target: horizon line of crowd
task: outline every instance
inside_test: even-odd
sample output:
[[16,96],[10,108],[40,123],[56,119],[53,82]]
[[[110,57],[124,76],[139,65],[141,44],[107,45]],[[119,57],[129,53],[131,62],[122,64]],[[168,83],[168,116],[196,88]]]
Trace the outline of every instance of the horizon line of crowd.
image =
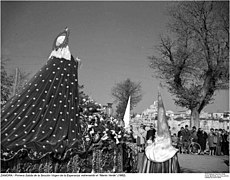
[[[171,135],[172,143],[173,146],[178,149],[178,152],[182,154],[190,154],[191,152],[191,148],[190,144],[195,149],[194,154],[204,155],[204,154],[221,156],[222,155],[229,155],[229,137],[230,135],[228,131],[224,129],[218,129],[210,128],[210,131],[208,132],[201,128],[197,129],[194,125],[190,130],[187,125],[184,126],[186,127],[181,127],[181,129],[176,133],[171,134],[170,127],[169,125],[169,131]],[[136,143],[139,148],[139,152],[144,152],[144,150],[147,145],[149,140],[154,141],[156,133],[156,129],[154,128],[154,124],[150,123],[150,129],[146,131],[146,125],[142,124],[138,127],[137,126],[137,131],[134,131],[132,125],[130,125],[130,134],[129,132],[130,137],[129,140],[134,143]]]

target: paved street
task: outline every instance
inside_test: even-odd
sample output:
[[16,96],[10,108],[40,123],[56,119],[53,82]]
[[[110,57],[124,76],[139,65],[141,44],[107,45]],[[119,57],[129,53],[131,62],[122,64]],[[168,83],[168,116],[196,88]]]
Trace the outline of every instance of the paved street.
[[229,173],[229,156],[218,156],[200,155],[181,154],[178,154],[179,160],[180,165],[182,173],[209,173]]

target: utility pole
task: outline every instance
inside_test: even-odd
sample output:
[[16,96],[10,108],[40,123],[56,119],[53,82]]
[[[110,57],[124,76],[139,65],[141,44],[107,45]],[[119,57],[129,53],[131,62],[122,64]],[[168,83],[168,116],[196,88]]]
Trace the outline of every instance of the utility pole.
[[17,85],[18,81],[18,68],[16,68],[15,81],[14,80],[13,92],[13,96],[15,96],[16,92]]

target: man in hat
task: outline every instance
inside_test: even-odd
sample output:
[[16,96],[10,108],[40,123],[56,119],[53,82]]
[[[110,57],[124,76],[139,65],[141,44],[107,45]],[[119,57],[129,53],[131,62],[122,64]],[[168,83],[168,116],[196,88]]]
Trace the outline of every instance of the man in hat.
[[201,147],[201,153],[199,153],[203,155],[206,149],[206,144],[208,136],[206,132],[201,128],[199,128],[197,133],[198,141],[197,140],[198,143]]
[[153,124],[151,122],[150,126],[150,130],[147,131],[146,140],[147,141],[152,141],[153,142],[155,138],[156,129],[155,131]]
[[197,142],[198,139],[197,134],[196,127],[194,126],[192,127],[191,136],[191,141],[193,142]]
[[183,132],[182,130],[182,135],[183,147],[187,154],[189,153],[188,147],[189,147],[190,138],[191,134],[188,128],[188,125],[185,125],[185,128]]

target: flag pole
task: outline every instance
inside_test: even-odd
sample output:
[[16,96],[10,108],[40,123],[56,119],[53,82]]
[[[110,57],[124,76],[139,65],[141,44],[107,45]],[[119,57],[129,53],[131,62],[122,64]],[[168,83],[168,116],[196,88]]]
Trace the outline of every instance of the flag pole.
[[15,81],[14,80],[13,92],[13,96],[15,96],[16,92],[17,85],[18,73],[18,68],[16,68]]

